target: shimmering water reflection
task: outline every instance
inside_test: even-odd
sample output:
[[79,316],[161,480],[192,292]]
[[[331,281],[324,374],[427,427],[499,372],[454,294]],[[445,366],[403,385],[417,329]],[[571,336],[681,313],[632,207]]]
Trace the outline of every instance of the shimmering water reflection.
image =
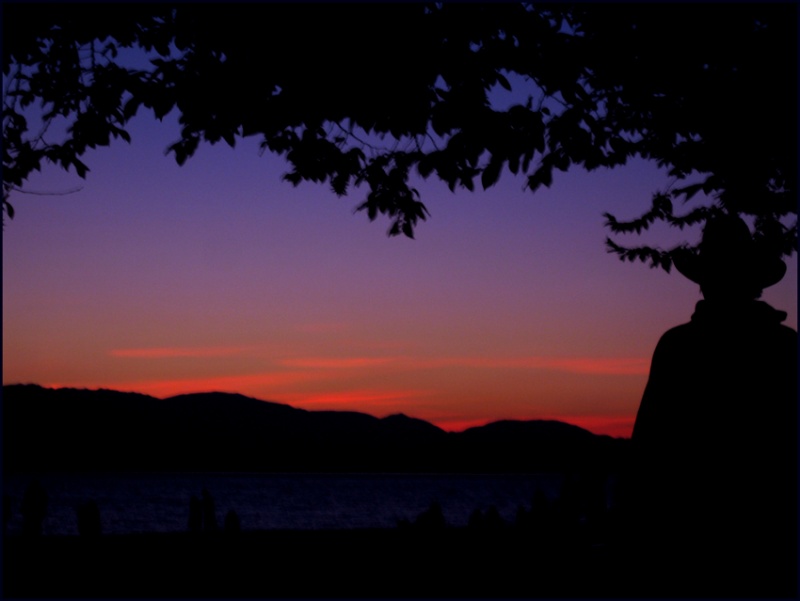
[[505,520],[513,523],[519,506],[530,507],[535,491],[540,490],[551,499],[557,498],[563,477],[556,474],[482,475],[444,474],[193,474],[189,473],[147,474],[38,475],[8,476],[4,478],[4,494],[8,496],[12,510],[9,533],[21,530],[20,504],[26,487],[35,477],[44,486],[49,499],[47,516],[43,526],[43,534],[77,534],[76,507],[92,499],[99,506],[104,534],[183,531],[187,529],[190,498],[206,488],[215,500],[217,521],[221,524],[227,511],[233,510],[238,514],[243,530],[272,529],[394,528],[402,519],[412,521],[434,501],[440,504],[448,525],[465,527],[473,510],[494,506]]

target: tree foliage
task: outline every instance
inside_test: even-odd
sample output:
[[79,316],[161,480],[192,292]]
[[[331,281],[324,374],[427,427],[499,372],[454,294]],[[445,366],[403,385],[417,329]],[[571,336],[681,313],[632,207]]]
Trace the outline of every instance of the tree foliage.
[[[86,176],[85,151],[118,138],[129,139],[125,124],[144,107],[160,119],[177,110],[182,133],[168,150],[181,165],[204,143],[234,145],[241,137],[258,136],[263,150],[284,156],[290,165],[287,181],[326,183],[339,196],[363,185],[367,194],[359,206],[372,220],[383,214],[391,220],[389,233],[410,236],[428,211],[409,180],[414,174],[441,179],[452,189],[490,188],[506,171],[524,178],[530,191],[551,185],[558,173],[576,167],[589,170],[620,166],[635,156],[654,160],[669,169],[670,183],[654,194],[650,211],[627,223],[606,215],[611,233],[640,232],[659,220],[679,227],[704,220],[713,209],[755,216],[758,235],[770,236],[785,255],[796,249],[796,216],[797,164],[797,9],[794,4],[664,5],[638,4],[353,4],[48,5],[4,3],[3,209],[13,217],[9,197],[46,161]],[[670,270],[670,252],[648,247],[626,248],[609,239],[609,250],[626,259],[640,259]],[[147,63],[128,67],[117,52],[130,46],[150,53]],[[506,90],[516,101],[506,108],[489,101],[492,94]],[[27,107],[41,107],[41,130],[26,122]],[[66,123],[66,134],[57,141],[47,134],[51,124],[60,119]],[[689,203],[699,192],[714,199],[712,208]],[[685,206],[682,215],[672,213],[675,203]]]

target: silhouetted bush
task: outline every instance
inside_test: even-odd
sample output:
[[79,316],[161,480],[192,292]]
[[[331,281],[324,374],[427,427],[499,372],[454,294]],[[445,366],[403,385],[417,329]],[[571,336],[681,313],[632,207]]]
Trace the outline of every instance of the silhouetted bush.
[[217,530],[218,528],[216,517],[215,502],[213,497],[207,489],[203,489],[201,494],[202,496],[203,522],[203,527],[206,532],[212,532]]

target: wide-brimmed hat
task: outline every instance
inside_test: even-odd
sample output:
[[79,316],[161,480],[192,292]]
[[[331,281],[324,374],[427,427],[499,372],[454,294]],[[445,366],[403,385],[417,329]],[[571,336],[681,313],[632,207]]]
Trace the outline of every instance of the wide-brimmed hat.
[[774,285],[782,279],[786,271],[786,266],[779,253],[756,241],[753,237],[746,223],[738,216],[725,214],[709,219],[704,228],[697,254],[682,248],[672,253],[673,264],[679,272],[690,280],[701,285],[708,282],[733,279],[745,282],[761,289]]

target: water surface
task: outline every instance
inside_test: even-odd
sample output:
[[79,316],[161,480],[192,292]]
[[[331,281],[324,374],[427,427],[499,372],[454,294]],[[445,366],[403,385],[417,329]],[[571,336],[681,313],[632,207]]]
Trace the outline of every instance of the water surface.
[[513,523],[519,506],[529,508],[535,492],[540,489],[551,499],[557,498],[563,477],[555,474],[496,475],[430,474],[256,474],[145,473],[141,474],[48,474],[5,476],[4,493],[10,497],[12,512],[9,533],[21,530],[20,504],[26,487],[35,477],[43,485],[49,497],[48,510],[43,527],[43,534],[77,534],[76,507],[92,499],[99,506],[104,534],[183,531],[187,529],[190,498],[206,488],[215,500],[217,521],[222,525],[226,512],[233,509],[238,514],[243,530],[270,529],[392,528],[402,520],[412,521],[434,501],[440,504],[448,525],[465,527],[472,512],[494,506],[505,520]]

